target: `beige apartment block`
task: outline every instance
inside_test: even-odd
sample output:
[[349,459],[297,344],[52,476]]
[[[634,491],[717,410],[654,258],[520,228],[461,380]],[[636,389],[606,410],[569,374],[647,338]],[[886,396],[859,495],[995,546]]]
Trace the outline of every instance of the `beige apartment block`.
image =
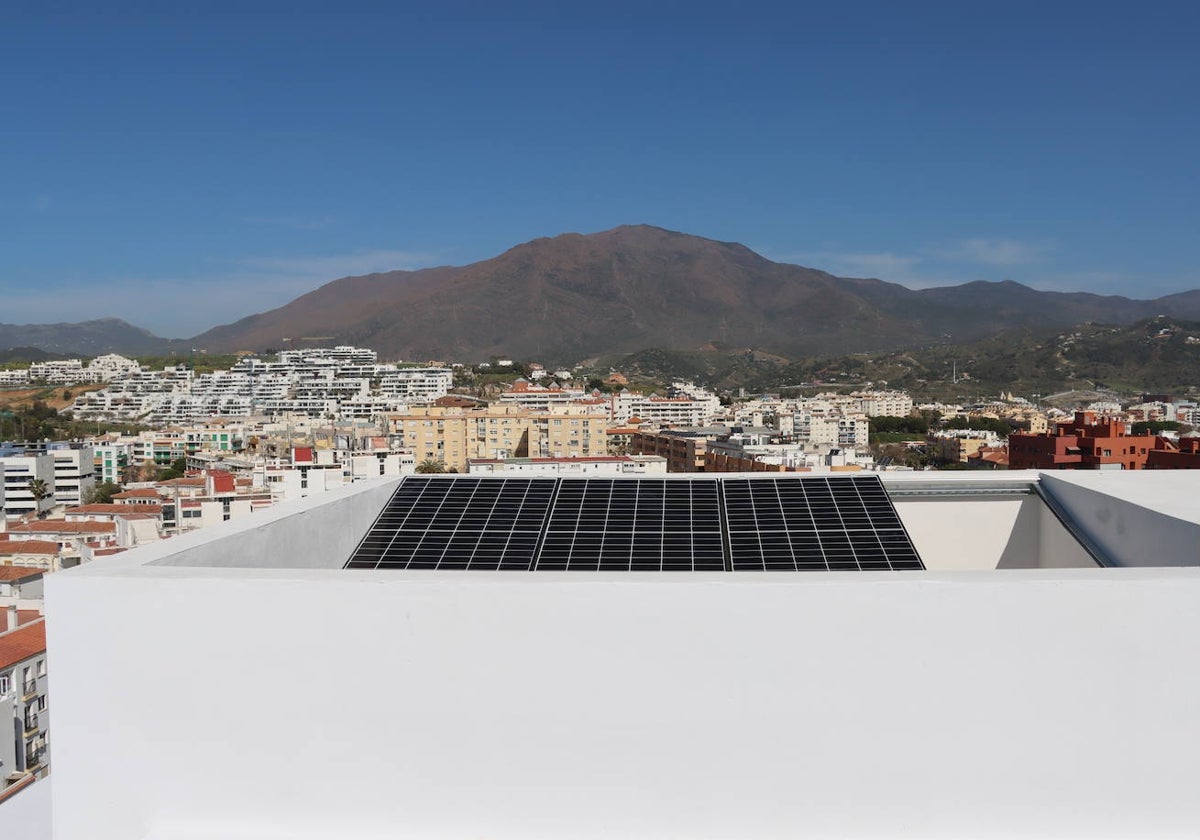
[[443,462],[446,468],[466,472],[468,460],[475,458],[550,457],[592,457],[606,454],[607,412],[590,405],[553,406],[547,411],[535,411],[517,406],[491,404],[476,408],[443,406],[415,407],[405,414],[389,415],[393,433],[403,436],[404,445],[413,449],[417,463],[430,459]]

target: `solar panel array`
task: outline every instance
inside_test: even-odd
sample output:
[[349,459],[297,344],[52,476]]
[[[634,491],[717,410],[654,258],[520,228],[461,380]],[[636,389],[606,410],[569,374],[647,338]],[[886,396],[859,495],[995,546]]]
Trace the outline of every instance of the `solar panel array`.
[[442,478],[419,476],[404,479],[352,556],[346,568],[584,571],[715,571],[896,570],[924,568],[878,476],[660,479],[656,478]]
[[725,569],[717,482],[713,480],[670,481],[659,479],[563,479],[547,525],[545,539],[534,568],[541,570],[635,571],[641,570],[721,571]]
[[470,569],[488,570],[530,569],[557,479],[502,479],[405,477],[348,563],[346,568]]
[[857,477],[783,479],[779,478],[725,479],[723,488],[728,524],[731,564],[733,571],[752,570],[887,570],[920,569],[924,568],[878,476]]

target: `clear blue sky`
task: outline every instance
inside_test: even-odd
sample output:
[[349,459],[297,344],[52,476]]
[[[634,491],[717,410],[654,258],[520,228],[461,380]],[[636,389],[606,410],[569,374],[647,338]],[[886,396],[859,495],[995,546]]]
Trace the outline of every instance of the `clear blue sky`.
[[1040,288],[1154,296],[1200,286],[1199,3],[958,3],[530,3],[426,4],[10,3],[0,6],[0,108],[0,322],[21,323],[115,315],[168,336],[184,336],[280,304],[335,277],[374,270],[477,261],[534,237],[642,222],[747,245],[770,257],[854,276],[875,276],[914,286],[1009,278]]

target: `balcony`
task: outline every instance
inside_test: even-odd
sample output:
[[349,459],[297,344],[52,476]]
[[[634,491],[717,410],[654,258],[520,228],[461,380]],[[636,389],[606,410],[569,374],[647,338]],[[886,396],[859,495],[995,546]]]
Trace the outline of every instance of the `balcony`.
[[22,700],[37,695],[37,683],[36,678],[23,683],[22,694]]
[[24,720],[24,738],[28,740],[38,735],[40,729],[37,715],[34,715]]

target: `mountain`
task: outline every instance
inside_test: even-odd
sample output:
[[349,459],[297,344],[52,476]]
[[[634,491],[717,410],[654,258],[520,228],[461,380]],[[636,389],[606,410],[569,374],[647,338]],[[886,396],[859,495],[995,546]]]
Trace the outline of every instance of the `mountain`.
[[639,383],[660,386],[678,379],[688,379],[723,390],[743,388],[752,393],[782,390],[790,394],[798,387],[818,390],[861,387],[868,384],[904,389],[919,399],[961,401],[1004,391],[1045,396],[1059,392],[1093,392],[1091,399],[1101,399],[1100,392],[1116,391],[1126,395],[1147,390],[1194,396],[1197,390],[1195,374],[1200,367],[1200,322],[1158,316],[1128,325],[1085,324],[1069,328],[1028,327],[1008,330],[977,341],[953,344],[949,343],[877,353],[808,356],[790,361],[756,352],[677,351],[654,349],[600,359],[592,374],[615,368]]
[[131,355],[162,354],[186,343],[162,338],[117,318],[105,318],[75,323],[63,323],[32,325],[0,324],[0,348],[34,348],[56,354],[79,356],[94,356],[106,353],[121,353]]
[[284,306],[201,334],[189,343],[215,352],[283,347],[283,339],[316,336],[373,347],[385,357],[479,359],[498,354],[563,363],[603,354],[629,353],[649,347],[689,351],[703,347],[756,349],[788,356],[876,351],[933,342],[975,340],[1013,327],[1061,327],[1091,321],[1126,323],[1159,314],[1200,318],[1200,291],[1149,301],[1081,293],[1042,292],[1010,281],[916,290],[878,280],[838,278],[823,271],[770,261],[740,244],[721,242],[640,224],[589,235],[565,234],[521,244],[494,258],[466,266],[390,272],[336,280]]
[[12,347],[0,351],[0,364],[9,364],[13,363],[22,364],[54,360],[60,360],[69,358],[65,355],[45,351],[35,347]]
[[389,272],[335,280],[278,308],[214,328],[190,340],[167,340],[117,319],[46,325],[0,325],[0,347],[27,346],[57,353],[83,355],[116,352],[132,355],[159,355],[198,348],[214,352],[279,349],[311,337],[371,347],[387,358],[477,360],[500,354],[558,364],[655,348],[676,353],[748,351],[783,358],[865,352],[978,340],[1010,329],[1063,327],[1089,322],[1124,324],[1159,315],[1200,320],[1200,289],[1150,301],[1082,293],[1041,292],[1014,282],[972,282],[957,286],[916,290],[874,279],[839,278],[820,270],[773,262],[737,243],[722,242],[637,224],[588,235],[570,233],[521,244],[492,259],[465,266]]

